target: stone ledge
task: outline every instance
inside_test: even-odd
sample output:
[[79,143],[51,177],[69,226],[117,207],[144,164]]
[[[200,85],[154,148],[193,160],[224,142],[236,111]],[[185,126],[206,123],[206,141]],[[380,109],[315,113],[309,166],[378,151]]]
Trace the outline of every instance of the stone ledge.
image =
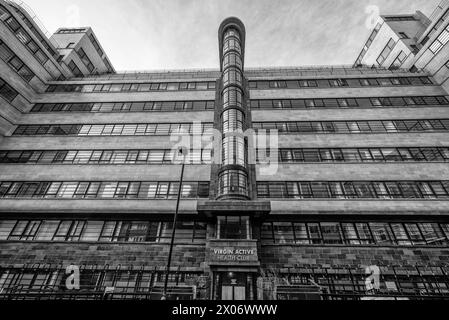
[[202,201],[204,202],[198,201],[197,208],[198,212],[202,212],[206,214],[218,214],[235,213],[244,212],[250,214],[260,214],[258,215],[268,214],[271,210],[271,205],[270,201]]

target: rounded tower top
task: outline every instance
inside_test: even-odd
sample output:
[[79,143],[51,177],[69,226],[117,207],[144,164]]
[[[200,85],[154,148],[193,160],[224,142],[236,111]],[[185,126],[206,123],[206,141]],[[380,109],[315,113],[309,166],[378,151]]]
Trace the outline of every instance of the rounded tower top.
[[245,43],[246,31],[245,27],[243,23],[239,18],[235,17],[228,17],[221,23],[218,32],[219,46],[219,50],[220,66],[222,66],[222,62],[223,56],[222,52],[223,46],[223,40],[224,32],[225,32],[227,28],[232,27],[238,30],[240,34],[240,39],[242,51],[241,57],[242,59],[242,65],[244,65],[245,49]]

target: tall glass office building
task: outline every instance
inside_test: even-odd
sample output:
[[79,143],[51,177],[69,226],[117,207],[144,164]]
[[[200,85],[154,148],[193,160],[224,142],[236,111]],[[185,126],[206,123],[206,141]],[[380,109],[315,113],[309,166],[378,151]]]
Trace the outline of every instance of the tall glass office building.
[[[172,263],[168,280],[168,299],[212,300],[325,299],[426,299],[449,298],[449,44],[449,4],[444,0],[429,18],[420,13],[383,16],[352,66],[261,68],[245,68],[245,41],[252,33],[234,16],[211,28],[218,28],[219,66],[214,70],[197,70],[117,73],[91,28],[60,28],[50,37],[30,9],[13,1],[0,0],[0,299],[161,299],[172,232],[176,230]],[[178,223],[172,225],[179,189],[181,193]],[[176,149],[181,145],[188,149],[180,159]],[[186,165],[181,187],[180,180],[182,160]]]

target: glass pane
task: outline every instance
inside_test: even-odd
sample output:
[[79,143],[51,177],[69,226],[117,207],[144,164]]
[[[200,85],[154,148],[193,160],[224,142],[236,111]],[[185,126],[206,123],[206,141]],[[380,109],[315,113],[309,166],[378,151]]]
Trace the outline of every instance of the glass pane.
[[277,222],[273,223],[274,228],[274,232],[275,242],[280,244],[293,243],[295,242],[293,231],[293,227],[292,223],[286,222]]
[[249,235],[248,233],[249,225],[249,221],[247,217],[234,217],[228,216],[230,217],[218,217],[219,231],[220,239],[247,239]]
[[80,239],[82,241],[87,241],[85,242],[93,241],[91,242],[98,241],[104,222],[102,221],[88,221],[85,227],[83,234]]
[[36,236],[35,240],[40,241],[51,241],[57,229],[60,222],[61,221],[52,221],[48,220],[50,221],[43,221],[40,227]]
[[321,223],[321,228],[323,239],[325,244],[342,244],[343,242],[341,237],[341,233],[340,226],[338,223]]

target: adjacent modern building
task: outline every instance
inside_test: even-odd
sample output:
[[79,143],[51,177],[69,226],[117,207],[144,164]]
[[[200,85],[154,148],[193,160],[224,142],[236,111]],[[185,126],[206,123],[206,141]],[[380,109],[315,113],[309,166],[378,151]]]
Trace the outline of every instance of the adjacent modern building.
[[[216,70],[117,73],[91,28],[62,28],[50,37],[28,8],[15,2],[0,0],[0,299],[161,299],[172,234],[176,230],[168,284],[168,299],[280,300],[309,299],[449,299],[449,290],[449,44],[449,4],[443,2],[429,18],[421,13],[382,17],[353,66],[270,68],[245,68],[245,42],[252,34],[238,18],[230,17],[217,26],[219,65]],[[178,222],[172,224],[180,195]]]
[[419,11],[412,15],[391,15],[381,16],[380,21],[374,29],[355,62],[354,67],[365,65],[375,67],[382,67],[390,70],[403,69],[407,69],[413,72],[420,71],[428,72],[447,92],[449,89],[448,77],[449,59],[448,54],[445,49],[445,45],[449,36],[449,12],[447,9],[449,4],[449,0],[442,0],[429,18]]

